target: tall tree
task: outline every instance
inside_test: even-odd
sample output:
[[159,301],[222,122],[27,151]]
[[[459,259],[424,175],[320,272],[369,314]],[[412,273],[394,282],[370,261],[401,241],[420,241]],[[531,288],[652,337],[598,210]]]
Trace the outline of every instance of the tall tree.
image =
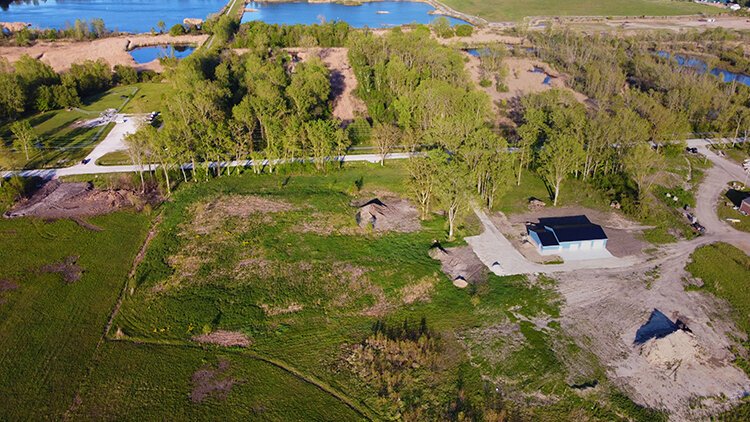
[[372,130],[372,139],[378,151],[380,158],[381,167],[384,164],[386,157],[400,141],[402,134],[401,130],[396,125],[385,123],[376,123]]
[[560,188],[564,180],[571,174],[579,170],[584,154],[582,143],[572,135],[564,133],[554,133],[545,143],[540,152],[539,158],[540,164],[539,170],[543,178],[553,187],[554,193],[554,206],[558,205],[560,194]]
[[445,156],[438,162],[437,173],[435,178],[434,193],[438,203],[445,212],[449,225],[448,238],[449,242],[455,240],[455,231],[457,218],[463,210],[468,209],[469,193],[471,190],[467,166],[457,160]]
[[430,151],[426,157],[420,156],[411,157],[407,165],[407,169],[409,174],[408,183],[409,190],[411,195],[419,205],[420,211],[420,219],[425,220],[429,215],[433,199],[434,192],[437,181],[437,174],[439,163],[443,158],[438,151]]
[[647,143],[642,143],[629,148],[623,159],[623,165],[625,170],[631,177],[638,187],[638,191],[639,203],[641,207],[641,212],[645,212],[647,209],[646,203],[647,195],[655,182],[658,170],[664,166],[664,158]]
[[38,138],[31,125],[27,120],[13,122],[10,128],[14,138],[13,144],[15,148],[23,151],[27,161],[30,159],[30,151],[36,148],[36,142]]

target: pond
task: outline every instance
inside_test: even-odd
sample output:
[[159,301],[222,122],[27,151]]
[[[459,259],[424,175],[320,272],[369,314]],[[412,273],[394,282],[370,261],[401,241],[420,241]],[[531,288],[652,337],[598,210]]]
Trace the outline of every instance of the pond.
[[[718,68],[714,68],[709,71],[710,74],[718,77],[722,81],[727,83],[736,82],[750,87],[750,76]],[[702,60],[692,57],[688,57],[680,55],[674,55],[674,59],[679,66],[695,68],[699,73],[705,73],[708,69],[708,65]],[[666,58],[671,58],[672,56],[669,52],[663,51],[658,51],[656,54],[661,57]]]
[[148,63],[159,58],[166,57],[173,57],[179,59],[187,57],[195,50],[195,46],[181,45],[164,45],[160,46],[138,47],[128,52],[134,59],[136,63],[141,64]]
[[167,29],[178,23],[182,23],[184,18],[198,18],[205,19],[209,14],[216,13],[226,4],[225,0],[74,0],[36,0],[28,1],[12,2],[0,12],[0,21],[9,22],[22,22],[31,23],[33,27],[42,28],[64,29],[68,26],[72,26],[76,19],[84,19],[88,21],[97,18],[103,19],[108,29],[134,33],[148,32],[153,28],[158,30],[157,23],[163,19]]
[[[260,20],[270,24],[312,24],[337,20],[346,22],[353,27],[363,27],[376,28],[396,26],[413,23],[428,24],[441,15],[429,14],[436,9],[426,3],[410,1],[384,1],[364,3],[358,6],[347,6],[342,4],[328,3],[309,3],[305,2],[273,3],[252,2],[248,4],[242,22]],[[451,24],[466,24],[463,20],[447,17]]]

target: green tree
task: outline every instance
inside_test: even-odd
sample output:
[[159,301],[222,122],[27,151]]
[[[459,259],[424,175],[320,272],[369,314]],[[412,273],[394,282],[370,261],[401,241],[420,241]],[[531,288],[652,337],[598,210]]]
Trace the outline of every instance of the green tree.
[[467,167],[462,163],[457,160],[449,158],[446,153],[438,160],[437,173],[435,176],[434,193],[436,199],[439,205],[445,212],[449,227],[448,232],[448,240],[451,241],[455,240],[455,231],[457,218],[464,210],[468,209],[469,193],[471,189]]
[[545,143],[540,152],[539,159],[539,170],[541,175],[554,190],[554,206],[558,205],[560,194],[560,188],[564,180],[571,174],[578,170],[584,155],[582,143],[572,135],[564,133],[555,133]]
[[381,167],[382,165],[383,167],[386,157],[400,141],[402,134],[401,130],[396,125],[385,123],[376,123],[372,130],[372,136],[373,142],[378,151],[380,158]]
[[166,28],[166,24],[163,20],[159,20],[157,23],[157,27],[159,28],[160,33],[164,33],[164,32]]
[[326,117],[329,113],[328,101],[331,91],[329,76],[329,71],[319,59],[313,59],[307,62],[299,64],[292,76],[290,85],[286,89],[286,93],[291,100],[296,112],[298,116],[305,120],[312,118],[317,118]]
[[26,100],[24,89],[18,77],[12,72],[5,72],[0,69],[0,118],[6,119],[15,117],[23,113]]
[[647,208],[646,203],[647,196],[655,182],[657,173],[664,165],[664,158],[647,143],[644,142],[629,148],[623,159],[623,167],[637,185],[638,191],[639,203],[641,207],[641,212],[646,212]]
[[15,148],[23,151],[27,162],[30,158],[30,151],[36,148],[35,144],[38,138],[31,125],[26,119],[22,121],[17,121],[11,124],[10,128],[14,138],[13,144]]
[[437,181],[438,169],[440,162],[443,158],[442,153],[435,151],[431,151],[426,157],[422,156],[411,157],[407,165],[407,169],[409,176],[407,183],[410,194],[420,207],[420,217],[423,221],[428,218],[433,200],[433,196]]

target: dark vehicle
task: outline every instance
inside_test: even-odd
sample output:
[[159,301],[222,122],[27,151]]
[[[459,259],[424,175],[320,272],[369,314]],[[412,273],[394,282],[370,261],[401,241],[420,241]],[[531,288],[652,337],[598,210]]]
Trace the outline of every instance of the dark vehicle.
[[89,163],[92,160],[88,158],[84,159],[81,162],[81,164],[85,164],[84,165]]

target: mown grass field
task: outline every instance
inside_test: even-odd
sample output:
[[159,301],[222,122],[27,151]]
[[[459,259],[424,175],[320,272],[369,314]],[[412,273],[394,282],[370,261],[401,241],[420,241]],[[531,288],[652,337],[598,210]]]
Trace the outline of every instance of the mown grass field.
[[[115,87],[101,94],[84,99],[82,107],[69,110],[63,109],[50,111],[29,116],[23,119],[29,121],[39,139],[39,148],[32,151],[28,161],[22,151],[14,151],[14,157],[21,167],[28,168],[62,167],[73,165],[86,156],[111,130],[114,124],[88,128],[72,126],[76,121],[94,119],[102,112],[110,108],[119,109],[124,113],[141,113],[162,110],[163,94],[170,88],[168,83],[141,83]],[[0,127],[0,137],[8,146],[12,145],[13,138],[8,124]]]
[[[37,220],[0,220],[0,236],[3,240],[3,255],[0,261],[0,300],[0,364],[2,371],[0,378],[0,394],[4,397],[0,406],[0,420],[30,420],[59,419],[72,404],[79,384],[83,381],[110,313],[125,282],[134,257],[140,246],[148,227],[149,216],[124,212],[92,219],[91,223],[103,229],[99,232],[89,231],[70,221],[48,223]],[[69,256],[78,256],[77,263],[84,271],[80,280],[67,284],[59,274],[42,271],[42,266],[61,262]]]
[[491,21],[518,21],[530,16],[663,16],[688,15],[702,13],[716,13],[721,10],[714,7],[696,4],[690,1],[666,0],[603,0],[599,1],[573,0],[566,1],[544,0],[443,0],[445,4],[459,11],[484,18]]

